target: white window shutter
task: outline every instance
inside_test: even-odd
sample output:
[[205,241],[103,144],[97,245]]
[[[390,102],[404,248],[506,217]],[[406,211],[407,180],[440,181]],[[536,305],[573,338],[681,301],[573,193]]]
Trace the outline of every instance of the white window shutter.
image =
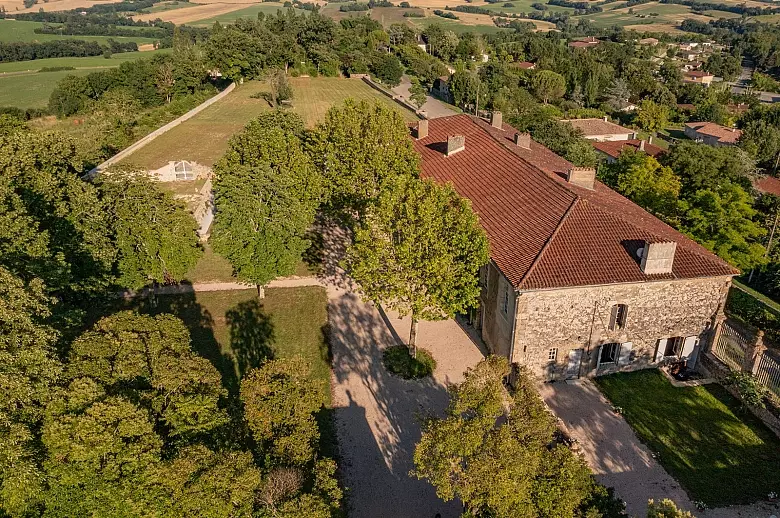
[[681,355],[682,359],[687,359],[692,353],[697,342],[697,336],[690,336],[685,338],[683,347]]
[[601,363],[602,352],[604,345],[600,345],[597,351],[597,369],[600,367]]
[[667,338],[663,338],[658,340],[658,344],[657,349],[655,356],[655,362],[659,362],[664,359],[664,354],[665,350],[668,340]]
[[633,345],[633,342],[625,342],[620,345],[620,350],[619,355],[618,362],[617,362],[619,366],[627,365],[630,361],[630,357]]

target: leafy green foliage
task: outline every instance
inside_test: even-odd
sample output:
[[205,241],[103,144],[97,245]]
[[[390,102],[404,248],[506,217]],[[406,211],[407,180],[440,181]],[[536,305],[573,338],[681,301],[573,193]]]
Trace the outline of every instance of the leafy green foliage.
[[248,124],[244,131],[231,139],[228,151],[215,166],[214,192],[216,215],[212,231],[211,243],[215,251],[230,260],[239,278],[262,286],[278,276],[291,275],[310,243],[304,235],[313,222],[322,192],[321,178],[303,149],[298,134],[304,125],[297,115],[290,113],[273,112],[261,116]]
[[614,163],[608,164],[603,164],[599,170],[599,177],[608,185],[649,211],[669,222],[675,222],[678,216],[679,204],[678,198],[681,186],[680,180],[669,167],[661,166],[656,159],[642,152],[631,149],[625,149]]
[[534,140],[544,145],[557,154],[565,158],[577,166],[588,167],[594,167],[597,163],[596,153],[591,143],[582,137],[581,133],[570,125],[545,117],[531,123],[527,128]]
[[405,379],[417,379],[426,377],[432,375],[436,367],[436,361],[429,352],[423,349],[418,349],[415,357],[411,356],[407,347],[403,345],[398,345],[386,348],[383,352],[383,364],[388,371]]
[[197,223],[182,204],[142,172],[124,169],[114,169],[99,176],[97,183],[116,248],[116,261],[115,266],[117,281],[121,286],[138,289],[152,282],[163,282],[180,281],[202,255],[197,232]]
[[418,176],[419,158],[409,138],[409,131],[399,113],[386,105],[378,103],[356,102],[348,99],[341,107],[331,107],[323,121],[313,133],[309,151],[317,167],[321,171],[329,190],[329,205],[332,210],[348,212],[356,211],[360,213],[375,202],[385,182],[398,176]]
[[770,393],[766,386],[759,382],[752,374],[744,372],[732,371],[726,379],[726,383],[732,386],[737,392],[746,410],[748,407],[759,408],[765,408],[766,404],[765,402]]
[[[509,373],[508,363],[504,358],[490,357],[467,372],[464,382],[451,388],[451,399],[446,418],[429,418],[414,454],[415,476],[426,479],[436,487],[437,495],[445,500],[459,499],[463,502],[467,516],[520,517],[550,516],[572,516],[588,493],[591,483],[589,472],[583,460],[563,445],[552,445],[556,423],[533,388],[533,382],[527,373],[523,373],[517,392],[511,397],[504,391],[502,380]],[[505,420],[497,426],[496,421],[503,416]]]
[[636,119],[637,124],[643,129],[650,132],[655,133],[664,128],[668,124],[669,112],[668,108],[662,104],[658,104],[651,100],[644,100],[640,103],[640,107]]
[[243,380],[241,386],[241,398],[244,404],[245,417],[256,440],[270,456],[272,462],[281,462],[294,465],[304,465],[313,459],[316,445],[319,435],[313,413],[321,407],[323,387],[311,377],[311,366],[301,357],[270,360],[260,367],[251,371]]
[[414,81],[410,88],[410,99],[413,104],[420,110],[427,100],[427,91],[423,85],[418,81]]
[[657,503],[652,500],[648,501],[648,507],[647,518],[694,518],[692,513],[679,509],[673,501],[669,499],[664,499]]
[[[469,202],[459,196],[451,185],[439,185],[430,180],[420,180],[401,176],[385,186],[375,207],[364,216],[355,232],[354,243],[347,251],[345,262],[348,271],[359,284],[365,297],[397,311],[402,315],[410,314],[413,320],[412,333],[416,331],[415,323],[418,319],[437,320],[453,316],[464,311],[475,304],[480,291],[477,276],[478,269],[488,261],[488,241]],[[413,336],[409,346],[415,347]]]
[[531,78],[531,87],[533,92],[539,100],[546,104],[550,101],[562,97],[566,90],[566,82],[564,77],[550,70],[540,70]]

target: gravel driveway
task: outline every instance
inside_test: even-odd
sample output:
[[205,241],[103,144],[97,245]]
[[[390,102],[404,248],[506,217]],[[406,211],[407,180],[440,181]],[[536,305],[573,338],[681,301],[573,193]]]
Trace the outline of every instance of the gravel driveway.
[[371,304],[363,303],[354,292],[331,287],[329,291],[329,316],[333,361],[333,395],[341,461],[340,465],[347,490],[347,502],[350,518],[413,517],[417,518],[458,517],[461,510],[457,502],[444,502],[436,496],[434,488],[428,483],[410,476],[414,447],[420,436],[420,417],[432,414],[442,414],[448,403],[447,385],[461,381],[464,370],[480,361],[484,355],[455,321],[420,323],[418,343],[433,353],[438,363],[434,378],[417,382],[404,380],[388,374],[382,365],[381,356],[382,349],[408,336],[409,321],[387,316]]

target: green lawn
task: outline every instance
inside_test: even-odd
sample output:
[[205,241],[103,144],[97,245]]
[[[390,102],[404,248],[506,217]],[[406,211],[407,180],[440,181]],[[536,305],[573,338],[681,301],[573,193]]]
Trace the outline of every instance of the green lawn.
[[22,108],[42,108],[46,106],[52,91],[58,81],[68,75],[86,75],[95,70],[84,69],[78,70],[23,74],[13,75],[0,75],[0,106],[12,106]]
[[69,66],[77,68],[105,68],[116,67],[124,61],[129,61],[141,58],[150,58],[157,53],[167,53],[172,51],[172,49],[161,49],[145,52],[134,52],[113,54],[109,59],[102,56],[88,57],[74,57],[52,58],[15,62],[0,63],[0,74],[12,72],[32,71],[36,71],[44,67],[56,67]]
[[[324,331],[327,324],[327,301],[325,289],[320,287],[266,289],[265,299],[257,299],[255,289],[211,292],[202,292],[177,295],[158,296],[156,308],[150,307],[148,299],[135,299],[128,301],[117,301],[93,310],[91,320],[124,309],[131,309],[150,314],[170,313],[182,319],[190,331],[193,349],[214,364],[222,374],[224,386],[235,396],[241,379],[247,371],[261,364],[265,359],[301,355],[312,364],[314,376],[327,384],[330,378],[328,348]],[[328,405],[331,399],[327,388],[323,394],[323,403]]]
[[135,42],[139,44],[153,43],[156,39],[141,37],[101,36],[77,36],[53,34],[38,34],[34,32],[34,29],[41,27],[44,23],[31,21],[20,21],[9,19],[2,19],[0,22],[0,42],[41,42],[55,40],[72,39],[90,41],[96,41],[102,44],[106,44],[109,38],[119,42]]
[[[252,81],[238,87],[231,93],[196,116],[157,138],[127,158],[125,162],[151,169],[159,168],[171,160],[191,160],[206,165],[213,165],[227,149],[229,138],[244,127],[249,120],[270,109],[266,100],[251,97],[268,89],[262,82]],[[359,80],[354,79],[317,77],[313,78],[291,78],[294,95],[292,110],[300,114],[308,126],[314,126],[333,104],[342,102],[348,98],[374,100],[388,104],[398,110],[408,122],[417,120],[416,116]]]
[[623,409],[623,415],[643,442],[658,455],[659,462],[686,490],[692,499],[702,501],[711,507],[745,504],[765,499],[768,493],[780,491],[780,439],[748,411],[743,412],[738,401],[719,385],[709,385],[698,387],[674,388],[658,370],[644,370],[636,372],[616,374],[597,378],[596,383],[612,404]]
[[[207,242],[203,255],[195,266],[190,269],[185,276],[185,280],[190,283],[238,282],[238,280],[233,274],[233,270],[232,266],[228,260],[214,252]],[[304,259],[299,262],[293,275],[300,277],[309,277],[319,272],[321,268],[321,258],[318,246],[314,245],[310,248],[310,253],[306,253]],[[317,236],[312,236],[313,243]]]

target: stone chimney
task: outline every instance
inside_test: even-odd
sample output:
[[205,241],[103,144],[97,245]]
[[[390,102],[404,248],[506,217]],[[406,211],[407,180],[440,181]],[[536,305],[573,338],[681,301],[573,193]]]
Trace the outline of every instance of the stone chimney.
[[567,181],[572,184],[591,190],[593,190],[595,182],[596,172],[595,168],[579,167],[574,167],[568,171],[567,177]]
[[417,127],[416,136],[417,140],[426,138],[428,135],[428,124],[429,124],[427,119],[423,119],[418,122]]
[[604,121],[607,122],[608,122],[608,116],[605,115],[603,118]]
[[517,146],[526,149],[530,149],[531,137],[529,133],[516,133],[514,137],[514,141]]
[[502,113],[498,111],[493,111],[491,114],[491,118],[490,120],[491,126],[498,129],[502,129],[503,128],[502,121]]
[[639,146],[639,150],[641,151],[645,151],[645,140],[641,140]]
[[647,142],[648,144],[652,144],[653,142],[653,136],[651,136],[653,135],[649,136]]
[[649,275],[668,274],[672,271],[677,242],[654,242],[646,241],[644,247],[640,249],[641,253],[641,269],[644,274]]
[[447,145],[446,156],[450,156],[465,149],[465,136],[461,135],[456,135],[454,136],[449,136],[447,141]]

